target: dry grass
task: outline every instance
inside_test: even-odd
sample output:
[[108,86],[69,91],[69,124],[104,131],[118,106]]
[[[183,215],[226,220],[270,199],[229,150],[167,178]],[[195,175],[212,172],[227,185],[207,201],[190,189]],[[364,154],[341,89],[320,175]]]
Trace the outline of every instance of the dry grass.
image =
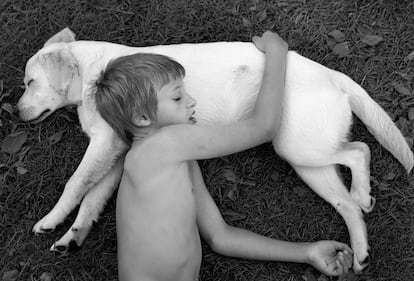
[[[413,103],[413,61],[404,60],[414,49],[414,5],[410,0],[354,1],[262,1],[176,0],[109,1],[93,0],[52,1],[2,0],[0,4],[0,63],[3,103],[15,104],[22,92],[21,87],[25,63],[51,35],[67,26],[74,30],[79,39],[108,41],[138,46],[190,42],[202,42],[231,40],[246,41],[267,29],[278,31],[288,42],[291,48],[316,61],[347,74],[363,86],[393,117],[408,138],[413,139],[413,122],[408,119],[408,112]],[[13,154],[0,153],[0,274],[14,269],[18,269],[18,280],[38,280],[43,272],[49,273],[54,280],[116,280],[116,245],[114,211],[115,206],[113,198],[80,251],[67,258],[56,257],[46,249],[62,235],[74,218],[73,214],[56,233],[44,236],[34,236],[31,232],[32,225],[48,212],[59,197],[66,182],[78,165],[88,143],[81,131],[74,108],[60,110],[39,125],[22,123],[3,108],[1,112],[0,140],[11,133],[20,130],[28,132],[28,138],[21,151]],[[271,237],[295,241],[313,241],[321,239],[334,239],[349,243],[348,234],[343,220],[335,210],[306,187],[289,166],[275,155],[270,144],[225,158],[204,161],[202,165],[208,186],[225,217],[231,223]],[[377,200],[376,209],[366,217],[372,256],[370,268],[356,280],[414,280],[414,177],[407,175],[399,164],[377,143],[360,122],[356,121],[352,137],[368,143],[372,151],[372,173],[373,193]],[[205,246],[200,280],[303,280],[302,275],[320,277],[310,266],[288,263],[249,261],[218,256]],[[326,42],[329,32],[335,29],[341,30],[349,43],[351,54],[341,59],[332,52]],[[360,42],[365,31],[383,37],[384,41],[372,48]],[[410,91],[407,96],[393,89],[395,84],[400,84]],[[52,144],[49,138],[57,133],[64,133],[59,142]],[[17,163],[23,163],[26,173],[17,169]],[[349,172],[344,169],[344,179],[349,182]]]

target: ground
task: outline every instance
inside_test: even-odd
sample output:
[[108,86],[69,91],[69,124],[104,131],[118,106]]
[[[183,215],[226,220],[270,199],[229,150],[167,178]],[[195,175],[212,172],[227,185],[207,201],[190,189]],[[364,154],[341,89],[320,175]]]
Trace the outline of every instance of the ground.
[[[240,1],[202,0],[198,1],[126,0],[74,0],[70,1],[34,0],[1,0],[0,5],[0,140],[2,144],[0,155],[0,276],[5,280],[117,280],[115,209],[114,197],[109,202],[99,221],[93,229],[82,249],[69,257],[59,257],[48,251],[49,246],[60,237],[73,222],[75,212],[53,234],[34,236],[31,227],[50,210],[61,194],[65,184],[79,163],[89,141],[81,131],[74,108],[61,109],[40,124],[29,124],[19,121],[12,110],[21,94],[25,63],[43,44],[50,36],[68,26],[83,40],[102,40],[137,46],[191,42],[234,41],[250,41],[252,36],[269,29],[277,32],[288,42],[291,49],[329,67],[347,74],[364,87],[369,93],[389,114],[403,132],[411,146],[413,141],[414,97],[413,92],[414,62],[414,3],[408,0],[334,1]],[[316,195],[304,184],[287,163],[275,155],[269,143],[242,153],[201,163],[208,187],[227,221],[231,224],[243,227],[270,237],[294,241],[314,241],[322,239],[333,239],[349,243],[348,233],[343,220],[333,208]],[[371,264],[365,273],[358,277],[349,275],[338,280],[414,280],[414,179],[369,133],[362,123],[355,119],[350,138],[368,143],[372,153],[371,174],[373,193],[378,202],[373,212],[365,216],[371,249]],[[203,261],[200,280],[309,280],[330,280],[307,265],[234,259],[215,254],[203,244]],[[345,181],[349,184],[349,170],[340,168]],[[5,140],[10,134],[15,135],[11,144]]]

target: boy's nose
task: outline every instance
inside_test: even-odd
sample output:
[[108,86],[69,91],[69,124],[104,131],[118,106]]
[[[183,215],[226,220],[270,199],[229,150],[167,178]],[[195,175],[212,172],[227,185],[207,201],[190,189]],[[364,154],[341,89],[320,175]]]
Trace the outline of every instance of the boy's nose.
[[189,95],[189,99],[187,105],[189,108],[194,107],[196,104],[196,100],[190,96]]

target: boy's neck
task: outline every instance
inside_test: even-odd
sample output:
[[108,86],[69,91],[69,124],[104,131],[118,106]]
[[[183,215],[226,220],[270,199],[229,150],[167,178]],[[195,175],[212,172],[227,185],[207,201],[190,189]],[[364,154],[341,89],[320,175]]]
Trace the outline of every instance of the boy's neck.
[[133,143],[140,142],[152,134],[160,128],[156,127],[155,127],[152,125],[149,126],[137,128],[133,134]]

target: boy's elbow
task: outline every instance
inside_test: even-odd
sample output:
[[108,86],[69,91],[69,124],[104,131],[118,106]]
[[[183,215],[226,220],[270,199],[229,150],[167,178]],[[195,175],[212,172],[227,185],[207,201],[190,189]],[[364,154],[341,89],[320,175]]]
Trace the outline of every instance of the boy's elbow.
[[219,254],[223,254],[226,250],[226,245],[228,245],[227,241],[226,240],[228,230],[227,229],[228,225],[224,225],[222,229],[220,231],[216,231],[211,235],[209,237],[205,237],[206,242],[213,251]]

